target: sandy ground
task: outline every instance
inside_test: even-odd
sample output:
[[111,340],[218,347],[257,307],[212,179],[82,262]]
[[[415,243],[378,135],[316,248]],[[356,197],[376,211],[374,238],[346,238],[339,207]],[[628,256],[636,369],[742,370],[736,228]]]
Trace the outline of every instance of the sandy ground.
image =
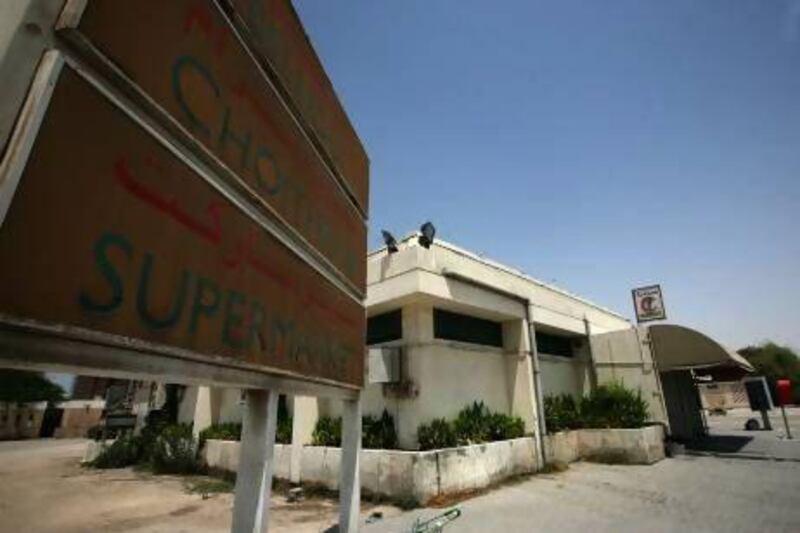
[[[36,440],[32,441],[0,442],[0,532],[47,532],[56,531],[64,533],[95,531],[112,532],[227,532],[231,526],[232,494],[211,495],[206,499],[187,490],[185,479],[171,476],[155,476],[126,469],[100,471],[82,467],[78,464],[87,444],[84,440]],[[337,522],[337,501],[315,497],[300,503],[288,503],[284,497],[277,495],[272,500],[270,531],[307,533],[324,531]],[[400,512],[392,507],[371,508],[364,505],[364,515],[377,510],[389,517]]]

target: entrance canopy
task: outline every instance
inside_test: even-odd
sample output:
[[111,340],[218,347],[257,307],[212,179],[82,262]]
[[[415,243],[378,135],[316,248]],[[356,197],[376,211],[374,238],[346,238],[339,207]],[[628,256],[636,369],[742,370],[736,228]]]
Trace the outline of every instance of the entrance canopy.
[[653,354],[660,372],[682,369],[694,369],[720,367],[747,372],[755,370],[748,361],[736,353],[728,350],[709,337],[695,330],[683,326],[659,324],[649,326],[650,336],[653,343]]

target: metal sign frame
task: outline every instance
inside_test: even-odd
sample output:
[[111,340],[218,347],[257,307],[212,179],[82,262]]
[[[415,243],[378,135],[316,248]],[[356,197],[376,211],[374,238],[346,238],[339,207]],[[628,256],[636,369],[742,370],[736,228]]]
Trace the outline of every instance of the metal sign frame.
[[[240,461],[234,501],[232,531],[247,532],[266,530],[273,466],[273,453],[278,394],[282,392],[344,399],[342,458],[340,468],[340,531],[358,531],[360,500],[359,464],[361,425],[360,386],[263,368],[255,365],[143,340],[62,324],[56,324],[0,313],[0,366],[107,376],[248,389]],[[252,199],[225,174],[226,170],[192,143],[191,136],[178,128],[110,62],[97,61],[99,56],[75,45],[69,46],[69,28],[74,27],[86,5],[86,0],[67,0],[55,28],[39,27],[50,50],[43,55],[7,142],[0,163],[0,229],[3,224],[48,108],[58,78],[64,68],[72,69],[155,140],[179,159],[260,227],[272,235],[310,268],[355,302],[363,305],[363,295],[344,279],[326,259],[280,219],[251,204]],[[14,0],[30,8],[48,0]]]

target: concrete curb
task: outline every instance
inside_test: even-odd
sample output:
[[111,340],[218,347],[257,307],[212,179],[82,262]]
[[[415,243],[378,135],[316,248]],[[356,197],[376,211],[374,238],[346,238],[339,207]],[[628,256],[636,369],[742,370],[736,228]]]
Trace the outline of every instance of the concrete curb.
[[683,453],[686,455],[711,457],[737,459],[784,462],[796,462],[800,463],[800,458],[793,458],[770,456],[736,453],[728,453],[712,452],[693,450],[687,450]]

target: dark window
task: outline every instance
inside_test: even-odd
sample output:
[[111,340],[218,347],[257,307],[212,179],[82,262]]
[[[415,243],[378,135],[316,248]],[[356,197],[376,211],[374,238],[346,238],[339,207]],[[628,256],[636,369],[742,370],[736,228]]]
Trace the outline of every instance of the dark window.
[[434,309],[434,336],[437,338],[490,346],[503,347],[502,323],[438,309]]
[[397,310],[369,317],[367,323],[367,345],[372,345],[402,339],[402,310]]
[[573,347],[572,338],[540,332],[536,331],[536,343],[538,353],[541,353],[555,355],[566,357],[573,357]]

